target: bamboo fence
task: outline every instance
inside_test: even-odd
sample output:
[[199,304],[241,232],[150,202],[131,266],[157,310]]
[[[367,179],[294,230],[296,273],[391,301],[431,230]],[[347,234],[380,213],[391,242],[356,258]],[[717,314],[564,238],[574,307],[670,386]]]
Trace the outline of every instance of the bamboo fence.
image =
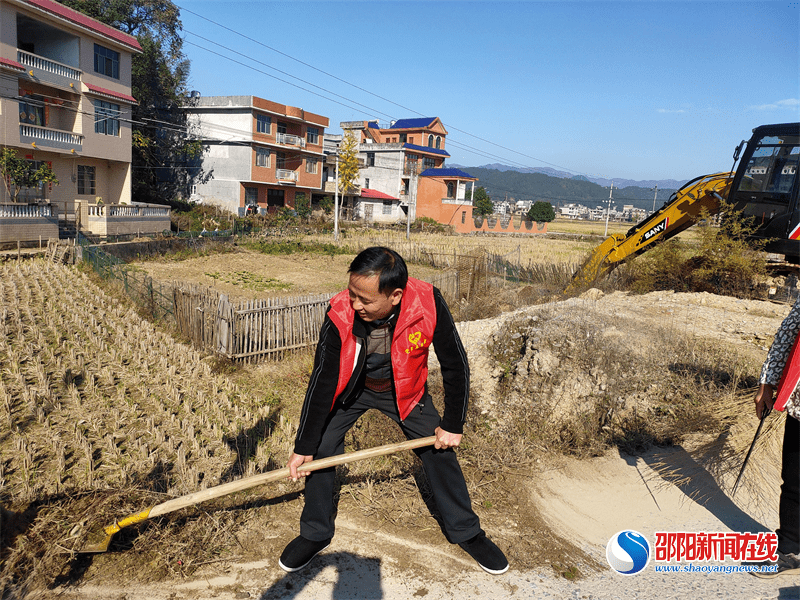
[[[146,275],[129,268],[124,263],[95,246],[85,246],[82,259],[89,261],[103,277],[117,279],[130,297],[160,318],[173,319],[180,334],[198,348],[218,354],[236,362],[252,363],[264,359],[281,360],[286,354],[312,347],[316,344],[332,293],[292,297],[256,299],[234,302],[213,288],[156,282]],[[448,249],[411,244],[401,250],[414,261],[446,270],[428,281],[439,288],[448,305],[467,300],[486,284],[486,255],[461,255]]]

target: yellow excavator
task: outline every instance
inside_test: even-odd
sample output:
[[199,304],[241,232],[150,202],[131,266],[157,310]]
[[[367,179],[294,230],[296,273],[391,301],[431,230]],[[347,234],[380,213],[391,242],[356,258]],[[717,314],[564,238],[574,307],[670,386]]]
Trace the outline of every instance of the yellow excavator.
[[798,162],[800,158],[800,122],[760,126],[754,129],[750,140],[741,142],[734,152],[734,164],[739,160],[743,147],[747,144],[738,169],[699,177],[685,184],[658,210],[633,227],[625,234],[613,234],[595,248],[587,260],[575,274],[566,292],[571,293],[586,288],[618,266],[623,260],[646,251],[657,243],[673,237],[694,224],[704,209],[711,215],[717,214],[724,200],[743,215],[755,217],[758,227],[752,239],[768,240],[764,249],[768,252],[783,254],[787,262],[800,264],[800,207],[798,203],[800,180],[797,176]]

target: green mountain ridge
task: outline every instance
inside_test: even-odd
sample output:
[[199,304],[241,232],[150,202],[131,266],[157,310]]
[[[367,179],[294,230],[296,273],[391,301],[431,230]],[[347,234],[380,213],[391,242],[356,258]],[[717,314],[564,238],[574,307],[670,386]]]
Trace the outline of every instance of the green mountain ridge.
[[[478,167],[469,167],[468,172],[479,180],[475,186],[483,186],[493,201],[505,200],[546,201],[557,207],[572,203],[593,207],[599,205],[606,206],[609,196],[609,188],[594,183],[581,176],[566,179],[539,173],[522,173],[515,171],[503,171]],[[649,188],[632,186],[623,188],[614,188],[611,201],[619,210],[624,205],[631,205],[652,212],[654,203],[654,191]],[[662,206],[675,189],[659,189],[654,208]]]

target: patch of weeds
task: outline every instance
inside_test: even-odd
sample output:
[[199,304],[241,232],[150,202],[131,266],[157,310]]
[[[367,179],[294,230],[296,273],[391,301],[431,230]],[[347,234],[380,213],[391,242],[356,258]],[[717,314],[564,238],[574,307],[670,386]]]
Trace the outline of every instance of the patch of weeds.
[[242,245],[249,249],[263,254],[274,255],[289,255],[299,253],[321,254],[331,256],[342,254],[353,254],[352,250],[345,247],[339,247],[332,243],[310,242],[305,242],[289,240],[276,240],[262,239],[243,242]]
[[751,237],[757,229],[757,225],[752,217],[745,217],[741,211],[734,211],[731,204],[723,203],[719,210],[723,217],[721,227],[715,227],[708,211],[704,209],[697,221],[698,242],[692,245],[673,239],[659,245],[640,259],[629,264],[628,274],[630,290],[642,293],[659,290],[706,292],[743,298],[760,298],[764,296],[766,273],[766,261],[761,251],[768,240],[755,241]]
[[574,581],[580,578],[581,574],[578,568],[573,565],[568,567],[558,564],[554,564],[553,567],[557,574],[561,577],[570,581]]
[[210,363],[211,373],[219,375],[231,375],[237,373],[240,369],[239,365],[230,359],[218,354],[211,358]]
[[237,271],[232,273],[206,272],[205,275],[217,281],[255,291],[271,291],[278,290],[283,291],[291,289],[292,284],[283,282],[277,279],[269,277],[265,277],[246,271]]

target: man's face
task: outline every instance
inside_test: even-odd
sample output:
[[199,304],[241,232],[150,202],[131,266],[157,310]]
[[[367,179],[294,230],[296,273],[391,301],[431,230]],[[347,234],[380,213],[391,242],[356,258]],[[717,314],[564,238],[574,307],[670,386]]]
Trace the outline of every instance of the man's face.
[[398,288],[388,293],[379,292],[379,275],[367,277],[351,274],[349,280],[348,291],[352,308],[363,321],[370,322],[386,318],[401,301],[403,290]]

